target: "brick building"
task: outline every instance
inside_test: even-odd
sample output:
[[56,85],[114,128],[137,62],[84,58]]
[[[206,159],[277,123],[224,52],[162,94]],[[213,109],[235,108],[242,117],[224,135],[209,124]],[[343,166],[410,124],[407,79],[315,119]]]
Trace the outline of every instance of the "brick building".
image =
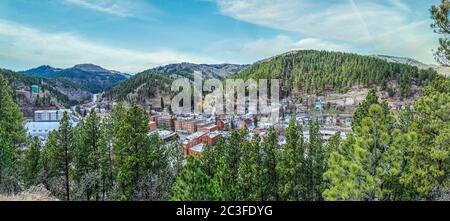
[[149,132],[152,132],[157,130],[157,123],[154,121],[149,121],[148,128]]

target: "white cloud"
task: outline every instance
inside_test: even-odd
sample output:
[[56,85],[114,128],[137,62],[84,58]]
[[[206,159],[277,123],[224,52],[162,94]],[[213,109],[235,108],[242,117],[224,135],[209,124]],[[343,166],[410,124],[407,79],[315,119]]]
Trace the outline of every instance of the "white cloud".
[[300,40],[295,40],[290,37],[283,35],[279,35],[272,38],[264,38],[258,39],[254,41],[245,43],[240,50],[240,53],[247,55],[255,56],[263,58],[269,57],[289,51],[294,50],[298,50],[313,49],[317,50],[340,51],[344,51],[349,50],[345,44],[339,44],[327,41],[322,40],[317,38],[308,38]]
[[29,65],[36,65],[47,64],[58,67],[69,67],[81,63],[94,63],[105,67],[111,69],[127,72],[138,72],[155,66],[186,61],[197,63],[214,63],[215,60],[208,58],[180,52],[168,49],[149,52],[133,50],[106,45],[81,38],[71,33],[48,33],[37,29],[3,20],[0,20],[0,53],[0,57],[25,63]]
[[[332,43],[336,46],[344,44],[349,47],[355,52],[373,50],[372,54],[380,52],[391,54],[400,54],[427,62],[434,62],[431,50],[437,46],[436,37],[427,25],[427,21],[417,21],[408,6],[400,0],[390,0],[382,4],[378,2],[366,0],[351,0],[328,3],[319,3],[313,0],[216,0],[220,12],[225,15],[243,21],[271,28],[298,34],[299,38],[314,39],[318,41]],[[255,44],[262,41],[258,39]]]
[[130,5],[128,1],[107,0],[64,0],[68,3],[91,10],[100,12],[114,15],[123,17],[127,17],[132,15],[133,7],[130,7]]
[[408,12],[412,11],[411,10],[408,5],[407,5],[401,0],[389,0],[390,3],[395,7],[396,7],[401,10]]

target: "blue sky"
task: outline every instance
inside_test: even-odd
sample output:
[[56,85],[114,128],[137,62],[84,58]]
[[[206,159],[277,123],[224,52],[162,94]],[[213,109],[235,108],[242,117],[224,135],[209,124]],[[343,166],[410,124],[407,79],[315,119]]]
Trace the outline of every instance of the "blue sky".
[[440,0],[240,0],[1,0],[0,5],[0,67],[16,70],[22,70],[45,64],[57,67],[69,67],[81,63],[94,63],[110,69],[133,73],[164,64],[183,62],[206,63],[249,63],[294,49],[312,49],[342,51],[366,54],[384,54],[411,57],[426,63],[434,63],[432,51],[437,45],[438,36],[431,31],[429,9],[432,4],[437,4]]

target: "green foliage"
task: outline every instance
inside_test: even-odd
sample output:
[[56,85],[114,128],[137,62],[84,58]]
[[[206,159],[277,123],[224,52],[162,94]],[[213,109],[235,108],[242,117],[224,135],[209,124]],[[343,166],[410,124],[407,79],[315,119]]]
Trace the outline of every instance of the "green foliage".
[[12,143],[10,144],[15,147],[24,142],[26,137],[25,136],[24,129],[22,124],[23,120],[23,115],[18,106],[13,99],[13,93],[6,79],[0,73],[0,127],[2,127],[7,131],[5,131],[7,139]]
[[125,200],[133,199],[136,195],[135,190],[141,178],[143,171],[146,170],[146,165],[142,162],[145,162],[146,158],[149,154],[150,139],[147,135],[147,126],[148,118],[144,113],[137,105],[133,105],[127,112],[122,125],[119,128],[117,135],[117,139],[114,145],[114,149],[117,158],[116,162],[117,174],[117,178],[120,194],[120,199]]
[[369,108],[374,104],[379,104],[378,99],[379,99],[377,95],[375,90],[370,90],[365,100],[360,104],[358,106],[353,114],[352,128],[355,130],[356,128],[360,126],[362,121],[368,114]]
[[431,26],[435,32],[444,36],[439,39],[440,46],[435,53],[435,57],[437,61],[444,65],[450,65],[450,40],[448,39],[450,32],[449,14],[450,4],[447,0],[441,0],[440,5],[432,6],[431,11],[432,17],[434,22]]
[[303,129],[301,124],[297,124],[295,120],[295,116],[292,116],[290,121],[289,126],[286,131],[286,142],[287,142],[281,162],[278,165],[278,169],[280,174],[280,178],[282,181],[280,187],[280,195],[281,199],[285,200],[294,201],[299,201],[305,199],[306,190],[305,183],[306,177],[304,176],[303,163],[305,163],[305,144],[303,134]]
[[408,145],[403,145],[403,151],[407,157],[408,163],[405,167],[405,171],[402,173],[401,182],[406,185],[411,187],[419,196],[429,200],[434,200],[438,199],[449,190],[450,186],[450,103],[450,78],[438,80],[426,88],[424,96],[417,101],[414,105],[414,114],[404,138]]
[[22,124],[23,118],[18,106],[14,101],[11,89],[8,83],[1,73],[0,75],[0,192],[12,193],[17,190],[18,172],[17,163],[18,165],[18,149],[25,140],[25,136],[24,129]]
[[35,138],[29,138],[28,145],[28,146],[24,153],[23,166],[24,167],[23,176],[24,182],[27,187],[31,186],[36,185],[38,184],[38,180],[41,170],[41,166],[42,166],[40,158],[41,156],[41,144],[38,138],[34,137]]
[[218,183],[205,173],[202,169],[200,160],[192,156],[188,157],[186,165],[179,175],[176,181],[173,186],[173,192],[171,200],[176,201],[213,201],[221,199]]
[[[117,100],[143,103],[149,98],[154,98],[158,95],[165,94],[170,94],[170,86],[173,80],[171,77],[165,74],[161,74],[150,70],[140,73],[133,76],[127,80],[120,83],[116,86],[110,89],[106,92],[104,96],[110,99],[114,98]],[[133,93],[133,96],[128,96]]]
[[398,169],[399,161],[396,146],[392,145],[393,139],[393,125],[395,120],[383,106],[376,104],[372,104],[368,112],[367,116],[362,119],[360,126],[356,126],[355,134],[351,136],[336,149],[331,152],[328,164],[329,168],[324,176],[329,183],[328,187],[323,194],[326,200],[387,200],[392,192],[388,183],[392,177],[398,176]]
[[45,148],[47,149],[46,151],[48,162],[49,176],[57,180],[61,180],[60,185],[57,189],[59,190],[58,195],[63,196],[65,200],[70,200],[70,185],[71,167],[73,160],[73,149],[74,145],[73,140],[73,130],[67,112],[65,112],[62,119],[60,124],[60,128],[56,131],[50,133],[48,141]]
[[305,182],[306,187],[306,191],[305,200],[312,201],[322,201],[322,193],[325,187],[325,183],[323,180],[323,175],[327,167],[327,154],[324,148],[323,143],[322,136],[319,130],[320,126],[318,122],[311,122],[309,126],[309,143],[307,151],[307,156],[304,165],[304,173],[306,177]]
[[107,148],[103,147],[107,144],[102,142],[102,135],[100,118],[99,118],[96,113],[94,108],[90,113],[85,122],[83,122],[74,130],[74,143],[75,143],[73,151],[74,163],[74,171],[73,176],[79,188],[83,190],[81,194],[85,197],[86,200],[99,200],[101,196],[104,196],[104,188],[103,186],[106,182],[107,177],[102,172],[102,168],[105,164],[104,160],[108,160]]
[[402,64],[388,62],[378,58],[345,53],[320,51],[305,50],[275,57],[265,61],[259,62],[233,76],[233,78],[254,79],[282,79],[281,83],[283,91],[287,94],[292,91],[296,90],[311,93],[319,93],[330,91],[345,92],[355,85],[370,86],[375,85],[379,85],[383,82],[394,80],[398,82],[402,97],[409,97],[410,84],[424,85],[424,83],[433,79],[436,75],[435,71],[427,70],[420,70],[416,67]]

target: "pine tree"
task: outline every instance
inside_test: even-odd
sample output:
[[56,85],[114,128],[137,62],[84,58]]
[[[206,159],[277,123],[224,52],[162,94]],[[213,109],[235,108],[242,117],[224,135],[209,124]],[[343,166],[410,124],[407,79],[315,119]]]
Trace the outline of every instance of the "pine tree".
[[272,127],[268,132],[268,133],[264,139],[262,146],[261,169],[261,181],[263,197],[262,198],[263,201],[276,201],[280,199],[278,189],[279,191],[279,175],[277,172],[277,166],[280,148],[278,142],[278,135],[277,131]]
[[102,134],[100,130],[101,127],[100,120],[93,108],[88,116],[86,121],[81,123],[75,130],[74,135],[76,141],[76,145],[74,145],[74,176],[75,180],[82,191],[81,195],[83,195],[86,200],[100,200],[100,195],[101,177],[100,170],[101,156],[105,155],[101,151],[105,150],[101,145],[100,139]]
[[38,184],[38,179],[42,169],[41,168],[41,164],[40,160],[41,154],[41,145],[39,139],[36,137],[32,138],[30,138],[28,142],[28,147],[24,154],[23,164],[24,168],[24,181],[26,186],[30,186]]
[[435,200],[440,198],[450,187],[450,126],[450,80],[448,79],[438,79],[425,89],[424,96],[414,103],[414,114],[412,122],[407,135],[411,141],[409,146],[403,148],[406,156],[407,164],[401,178],[402,183],[414,189],[420,198],[430,200]]
[[326,200],[383,200],[387,198],[391,195],[392,191],[389,184],[390,178],[394,176],[398,176],[399,159],[396,157],[399,150],[392,144],[393,140],[393,127],[395,120],[389,113],[385,106],[374,104],[369,109],[369,113],[361,122],[360,126],[356,128],[355,135],[351,135],[337,150],[333,151],[329,159],[328,169],[324,176],[330,184],[323,194]]
[[114,144],[114,151],[116,155],[116,174],[117,187],[119,191],[119,199],[124,200],[131,200],[137,198],[137,189],[141,180],[144,176],[143,172],[145,169],[145,161],[148,154],[149,154],[150,140],[147,134],[147,125],[148,119],[143,110],[134,104],[127,112],[123,122],[118,125],[117,137]]
[[361,122],[365,116],[366,117],[368,114],[369,108],[374,104],[379,104],[378,99],[378,97],[375,90],[370,90],[364,101],[360,104],[358,106],[353,114],[352,130],[353,129],[354,131],[356,127],[360,126]]
[[14,182],[10,182],[14,179],[14,175],[16,171],[15,165],[17,161],[17,152],[15,148],[11,145],[11,141],[8,138],[7,134],[0,124],[0,193],[13,193],[15,188],[10,185],[14,185]]
[[240,199],[239,190],[239,186],[236,180],[238,180],[238,170],[241,159],[242,149],[241,149],[247,135],[247,131],[245,129],[240,131],[234,131],[223,147],[219,147],[223,152],[220,157],[217,165],[217,169],[214,177],[219,183],[223,193],[222,194],[225,200],[235,201]]
[[173,186],[173,193],[170,200],[177,201],[210,201],[221,200],[221,196],[219,186],[217,182],[216,182],[202,170],[201,164],[200,160],[195,157],[191,156],[187,159],[186,167],[182,169]]
[[255,134],[253,137],[251,142],[245,142],[242,146],[242,158],[238,170],[238,179],[237,181],[239,184],[240,199],[246,201],[255,201],[262,200],[262,196],[261,177],[261,148],[260,149],[261,141],[259,135]]
[[450,33],[450,27],[449,16],[450,2],[447,0],[441,0],[441,4],[437,6],[432,6],[431,11],[432,17],[434,22],[431,26],[436,33],[444,35],[445,37],[439,39],[440,46],[436,52],[435,51],[435,56],[437,61],[444,65],[450,65],[450,41],[448,37]]
[[67,112],[65,112],[61,121],[58,131],[53,132],[49,135],[49,139],[46,145],[48,152],[49,167],[51,175],[55,178],[59,178],[62,177],[64,185],[63,190],[64,198],[69,202],[70,198],[71,168],[73,160],[73,135],[72,126],[69,120]]
[[0,147],[0,192],[5,192],[10,193],[17,190],[18,170],[18,148],[25,140],[25,134],[22,123],[23,122],[23,118],[18,106],[13,99],[13,95],[8,83],[1,73],[0,75]]
[[164,110],[165,109],[165,105],[163,97],[160,98],[161,106],[161,110]]
[[292,116],[288,127],[286,131],[286,147],[283,152],[279,165],[280,181],[280,197],[284,200],[295,201],[299,201],[303,200],[305,192],[304,179],[302,172],[303,164],[304,160],[304,146],[303,129],[301,124],[297,124],[294,116]]
[[5,136],[7,136],[10,141],[12,146],[16,148],[22,144],[26,141],[26,135],[22,124],[23,120],[23,115],[18,106],[13,99],[13,93],[6,79],[0,73],[0,124],[5,130]]
[[305,160],[304,172],[305,176],[306,192],[305,200],[312,201],[322,201],[322,193],[325,187],[325,183],[323,180],[323,175],[325,171],[327,166],[326,157],[326,151],[324,148],[323,143],[322,136],[320,132],[320,126],[317,120],[309,123],[309,139],[307,152],[307,156]]

